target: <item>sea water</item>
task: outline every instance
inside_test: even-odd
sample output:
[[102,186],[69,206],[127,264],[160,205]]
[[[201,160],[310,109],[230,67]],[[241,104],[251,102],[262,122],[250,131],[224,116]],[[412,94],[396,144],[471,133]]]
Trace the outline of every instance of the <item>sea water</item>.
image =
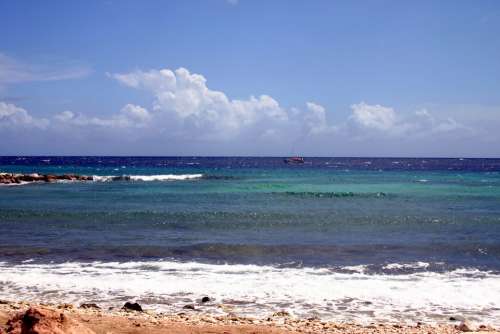
[[474,321],[500,326],[500,159],[306,158],[304,164],[288,165],[280,158],[202,157],[0,157],[0,172],[41,173],[95,175],[93,182],[38,183],[0,187],[0,298],[50,302],[95,302],[104,306],[120,307],[125,301],[136,300],[145,308],[178,313],[184,304],[199,302],[200,297],[209,296],[213,301],[199,306],[202,311],[213,313],[231,312],[248,316],[265,317],[281,309],[300,317],[318,316],[326,320],[365,322],[379,321],[446,322],[450,316],[462,316]]

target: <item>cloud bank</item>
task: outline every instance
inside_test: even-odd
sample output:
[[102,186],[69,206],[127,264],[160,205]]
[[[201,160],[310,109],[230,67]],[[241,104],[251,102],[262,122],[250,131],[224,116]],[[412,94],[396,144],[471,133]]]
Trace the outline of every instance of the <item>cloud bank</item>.
[[46,129],[50,123],[49,120],[42,118],[39,119],[31,116],[25,109],[18,107],[13,104],[6,103],[0,101],[0,128],[20,128],[18,129],[35,128]]
[[[325,155],[334,154],[340,142],[363,142],[369,145],[384,144],[397,148],[398,143],[412,141],[416,142],[432,138],[457,138],[464,135],[472,136],[476,133],[474,129],[464,125],[451,117],[441,118],[435,116],[425,109],[408,112],[400,112],[389,106],[359,102],[351,105],[347,117],[335,123],[331,121],[333,112],[317,102],[309,101],[300,107],[285,108],[274,98],[266,94],[252,95],[245,99],[232,99],[224,92],[210,89],[204,76],[190,72],[187,68],[167,69],[140,70],[124,73],[107,73],[108,77],[128,89],[139,90],[151,97],[150,106],[139,106],[132,100],[110,116],[104,117],[64,110],[46,118],[36,118],[26,110],[16,105],[0,102],[0,126],[14,132],[16,128],[35,127],[38,131],[77,138],[83,142],[98,138],[111,147],[126,140],[155,148],[156,143],[169,143],[162,146],[169,149],[175,145],[182,145],[188,150],[201,150],[214,144],[218,145],[211,154],[220,149],[219,154],[225,154],[225,149],[229,149],[231,155],[240,150],[244,152],[270,154],[288,151],[293,143],[305,143],[313,148],[312,152],[326,152]],[[190,151],[184,154],[197,154]],[[163,151],[157,154],[169,154]]]

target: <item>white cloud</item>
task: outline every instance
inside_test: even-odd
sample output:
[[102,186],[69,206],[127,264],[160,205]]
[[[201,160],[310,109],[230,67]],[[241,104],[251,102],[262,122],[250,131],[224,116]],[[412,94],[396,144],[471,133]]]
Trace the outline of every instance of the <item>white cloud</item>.
[[330,135],[341,132],[353,138],[361,139],[371,137],[404,137],[413,136],[417,139],[430,134],[451,133],[466,128],[452,118],[438,119],[434,117],[426,110],[421,110],[411,114],[397,113],[394,108],[381,105],[362,102],[351,105],[351,114],[345,122],[335,126],[328,122],[326,109],[320,104],[308,101],[304,110],[293,108],[286,110],[274,99],[268,95],[250,96],[247,100],[231,99],[223,92],[210,89],[207,85],[207,80],[200,74],[190,73],[186,68],[180,68],[174,71],[167,69],[143,71],[139,70],[128,73],[107,74],[127,87],[144,90],[153,96],[152,113],[146,113],[147,117],[155,119],[153,125],[167,131],[173,136],[186,139],[201,139],[205,140],[220,139],[227,140],[243,135],[276,140],[285,137],[292,141],[302,140],[306,137]]
[[473,130],[461,124],[454,119],[450,117],[443,119],[437,119],[432,115],[426,109],[416,110],[415,114],[418,120],[417,123],[420,127],[426,129],[431,132],[436,133],[442,133],[449,132],[457,130]]
[[38,81],[51,81],[71,79],[85,77],[91,73],[91,69],[87,66],[62,63],[63,64],[55,64],[52,66],[28,64],[19,61],[4,54],[0,53],[0,86],[25,82]]
[[131,104],[128,104],[123,107],[121,111],[124,117],[127,117],[129,120],[134,121],[134,120],[138,123],[144,123],[148,122],[151,118],[151,116],[147,109],[144,108],[140,106]]
[[18,107],[13,104],[10,104],[0,101],[0,126],[13,127],[21,126],[22,127],[32,127],[44,129],[49,125],[49,121],[46,119],[40,118],[42,119],[32,117],[25,109]]
[[148,110],[137,105],[127,104],[121,109],[120,113],[113,115],[109,118],[95,117],[89,117],[81,113],[76,114],[71,111],[64,111],[54,116],[54,119],[64,124],[76,126],[91,126],[115,128],[144,127],[147,125],[151,118],[151,116]]
[[439,119],[433,116],[428,110],[424,109],[418,110],[412,114],[401,114],[396,112],[393,108],[380,105],[370,105],[363,102],[351,105],[352,114],[349,118],[348,123],[354,123],[355,127],[348,126],[349,130],[359,129],[364,130],[361,135],[362,137],[373,136],[390,136],[395,137],[400,136],[411,136],[416,139],[433,134],[441,134],[455,132],[458,130],[466,131],[470,133],[473,132],[471,128],[466,127],[450,117]]
[[333,126],[329,125],[326,118],[326,110],[323,106],[313,102],[307,102],[306,105],[308,112],[304,116],[304,123],[306,127],[307,134],[312,134],[310,135],[318,134],[331,133],[337,129]]
[[[189,130],[192,135],[199,134],[205,137],[215,135],[226,138],[237,134],[244,129],[259,124],[263,127],[278,122],[288,122],[288,115],[278,102],[268,95],[252,96],[245,100],[229,99],[224,92],[209,89],[206,84],[206,80],[202,75],[191,73],[185,68],[180,68],[174,71],[168,69],[144,71],[138,71],[122,74],[109,74],[115,79],[126,86],[147,91],[154,95],[153,110],[159,114],[167,115],[183,127]],[[263,134],[268,128],[262,128]]]
[[353,120],[362,126],[368,128],[372,128],[380,130],[387,130],[391,129],[395,126],[396,122],[396,115],[393,109],[388,107],[384,107],[380,105],[369,105],[363,102],[351,105],[352,112],[352,116]]

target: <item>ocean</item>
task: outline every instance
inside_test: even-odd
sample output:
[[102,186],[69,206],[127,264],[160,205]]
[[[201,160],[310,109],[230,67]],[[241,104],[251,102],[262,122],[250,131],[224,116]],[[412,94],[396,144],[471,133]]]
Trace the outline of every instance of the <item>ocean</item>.
[[[104,306],[119,307],[126,301],[133,300],[148,308],[166,312],[180,312],[185,304],[195,303],[203,312],[219,314],[229,311],[244,316],[265,317],[281,309],[299,317],[319,317],[326,320],[357,322],[447,322],[452,315],[500,327],[500,159],[370,158],[306,158],[304,164],[286,165],[282,158],[262,157],[0,157],[0,172],[39,173],[95,175],[94,182],[38,183],[0,187],[0,299],[75,303],[94,302]],[[203,296],[209,296],[213,301],[198,305]]]

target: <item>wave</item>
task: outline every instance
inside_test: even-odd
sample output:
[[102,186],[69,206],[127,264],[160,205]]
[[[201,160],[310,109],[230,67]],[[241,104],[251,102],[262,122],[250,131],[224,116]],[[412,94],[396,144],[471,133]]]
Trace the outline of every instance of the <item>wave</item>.
[[188,180],[199,179],[203,177],[203,174],[161,174],[157,175],[120,175],[102,176],[94,175],[92,180],[99,182],[122,181],[173,181]]
[[416,269],[427,269],[430,265],[430,263],[426,262],[419,261],[417,262],[399,264],[401,263],[391,263],[384,266],[383,269],[391,270],[395,270]]
[[[26,245],[6,244],[0,246],[0,259],[6,259],[15,263],[34,257],[39,263],[69,261],[132,261],[170,259],[177,261],[196,261],[214,264],[218,263],[241,264],[274,265],[281,267],[326,267],[345,272],[361,271],[367,273],[398,275],[425,272],[441,273],[467,266],[474,260],[475,267],[485,270],[489,270],[500,274],[500,267],[493,260],[500,255],[500,247],[491,246],[487,248],[488,255],[484,255],[484,250],[476,245],[427,244],[419,245],[371,244],[331,245],[274,245],[205,243],[186,245],[101,245],[89,244],[85,247],[78,247],[69,243],[65,245]],[[467,261],[460,260],[467,256]],[[187,234],[195,235],[194,231]]]
[[332,198],[353,197],[384,197],[389,194],[382,192],[367,193],[345,192],[323,192],[301,191],[287,191],[285,192],[274,192],[274,194],[283,194],[288,196],[303,197],[327,198]]
[[221,312],[217,305],[223,304],[234,313],[262,318],[283,309],[298,317],[318,316],[327,320],[367,323],[380,321],[385,322],[416,321],[432,323],[447,322],[450,316],[463,315],[473,322],[485,323],[496,326],[500,326],[500,275],[474,268],[455,270],[440,273],[426,272],[398,275],[368,274],[360,270],[341,272],[325,268],[282,268],[274,266],[213,264],[194,262],[161,261],[111,262],[68,262],[57,264],[39,264],[32,262],[17,264],[0,262],[0,298],[11,299],[24,299],[34,301],[79,303],[91,300],[105,307],[122,305],[124,298],[134,298],[145,307],[159,311],[177,312],[187,303],[193,303],[203,296],[209,296],[215,301],[199,307],[202,311],[209,313]]

